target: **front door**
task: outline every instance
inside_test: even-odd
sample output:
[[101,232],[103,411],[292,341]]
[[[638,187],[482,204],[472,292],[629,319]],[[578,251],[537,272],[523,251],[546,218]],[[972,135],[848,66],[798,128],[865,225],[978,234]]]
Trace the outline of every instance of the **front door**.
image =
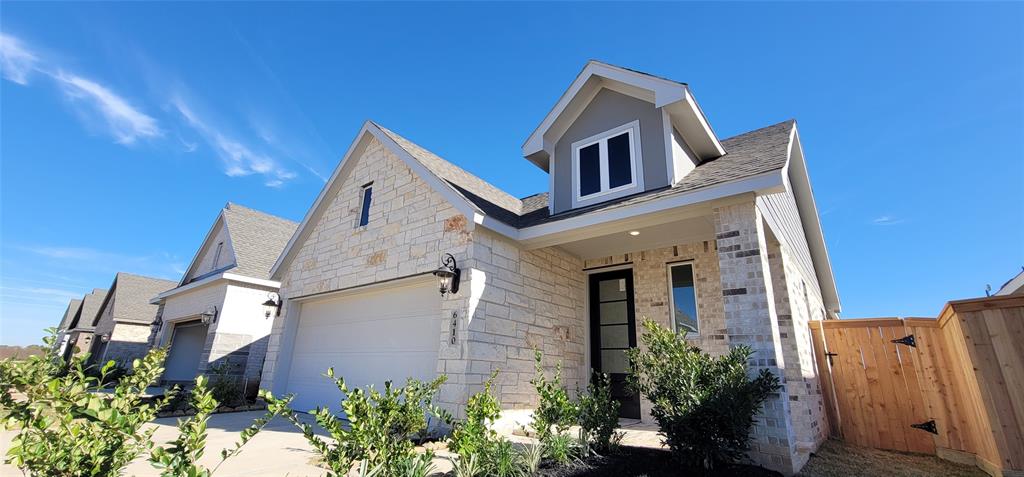
[[626,269],[590,275],[589,287],[591,338],[591,358],[592,368],[596,371],[608,374],[610,378],[612,396],[620,402],[619,417],[640,419],[640,403],[639,394],[628,389],[626,385],[629,368],[626,350],[636,347],[636,335],[632,270]]

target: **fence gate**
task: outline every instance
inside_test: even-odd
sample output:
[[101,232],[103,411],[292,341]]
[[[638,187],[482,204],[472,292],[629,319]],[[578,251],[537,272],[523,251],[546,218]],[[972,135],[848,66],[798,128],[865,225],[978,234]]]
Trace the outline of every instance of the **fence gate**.
[[935,453],[935,445],[927,412],[917,376],[914,355],[917,351],[918,338],[909,333],[902,320],[884,318],[865,320],[834,320],[812,323],[819,369],[829,369],[829,376],[822,376],[833,432],[838,437],[857,445],[885,449],[924,453]]

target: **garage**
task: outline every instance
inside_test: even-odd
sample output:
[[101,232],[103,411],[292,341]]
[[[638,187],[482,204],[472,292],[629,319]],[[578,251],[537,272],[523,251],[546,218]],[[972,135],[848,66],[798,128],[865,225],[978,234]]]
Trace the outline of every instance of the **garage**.
[[175,324],[173,330],[169,352],[165,362],[164,381],[173,382],[192,382],[197,375],[199,362],[207,337],[208,325],[197,320],[184,323]]
[[372,384],[381,389],[387,379],[402,385],[409,377],[428,381],[435,378],[441,331],[440,296],[433,281],[411,285],[367,291],[302,302],[294,340],[290,370],[288,376],[287,392],[295,394],[294,408],[303,411],[326,405],[338,411],[341,395],[336,386],[323,375],[328,368],[334,367],[336,376],[344,377],[349,387],[360,387]]

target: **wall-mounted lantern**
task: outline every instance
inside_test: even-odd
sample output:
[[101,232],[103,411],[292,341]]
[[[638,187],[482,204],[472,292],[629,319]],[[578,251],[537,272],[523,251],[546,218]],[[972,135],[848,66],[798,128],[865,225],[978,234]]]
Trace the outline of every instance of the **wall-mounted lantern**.
[[439,291],[443,297],[450,293],[454,295],[458,293],[461,270],[457,266],[456,261],[453,255],[446,253],[442,258],[441,265],[432,273],[438,278],[439,284]]
[[214,305],[210,305],[205,311],[200,314],[202,324],[209,324],[215,322],[217,317],[218,311],[217,307]]
[[110,339],[110,335],[108,334],[104,334],[99,336],[99,338],[101,342],[105,343],[109,342]]
[[263,304],[265,312],[265,318],[270,318],[273,313],[275,317],[276,316],[280,316],[280,312],[282,301],[278,294],[273,292],[268,292],[268,299]]

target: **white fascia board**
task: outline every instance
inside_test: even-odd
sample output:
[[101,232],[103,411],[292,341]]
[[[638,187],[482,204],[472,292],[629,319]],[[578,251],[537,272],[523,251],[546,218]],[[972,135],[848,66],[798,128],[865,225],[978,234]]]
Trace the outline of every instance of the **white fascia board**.
[[158,304],[170,297],[200,288],[216,284],[222,281],[228,281],[270,288],[280,288],[280,282],[271,280],[261,279],[226,272],[222,272],[191,283],[161,293],[150,300],[150,304]]
[[184,285],[184,281],[193,272],[193,267],[197,265],[197,261],[208,243],[213,237],[218,228],[218,224],[223,224],[226,228],[226,221],[224,215],[224,207],[218,213],[217,217],[205,236],[199,247],[193,256],[192,260],[184,273],[178,282],[178,286]]
[[466,217],[472,217],[483,212],[445,181],[435,175],[371,121],[366,121],[362,127],[329,180],[325,185],[271,269],[270,274],[271,278],[280,278],[281,267],[290,260],[294,247],[308,235],[307,230],[319,215],[320,209],[328,204],[329,200],[340,186],[347,175],[343,173],[364,140],[368,135],[376,138],[411,169],[416,175],[430,186]]
[[578,75],[538,126],[525,141],[522,147],[523,157],[528,156],[545,150],[544,136],[547,131],[561,115],[590,77],[597,76],[654,92],[655,107],[661,107],[686,99],[687,93],[687,87],[683,84],[591,60]]
[[764,193],[781,189],[784,185],[781,169],[738,180],[671,196],[666,198],[623,207],[615,207],[553,222],[519,229],[519,240],[525,242],[541,240],[547,236],[568,232],[605,223],[694,205],[710,201],[751,192],[756,193]]
[[687,103],[695,113],[702,127],[707,135],[712,141],[719,155],[724,155],[726,152],[717,136],[712,129],[705,115],[693,96],[688,87],[687,86],[685,99]]

